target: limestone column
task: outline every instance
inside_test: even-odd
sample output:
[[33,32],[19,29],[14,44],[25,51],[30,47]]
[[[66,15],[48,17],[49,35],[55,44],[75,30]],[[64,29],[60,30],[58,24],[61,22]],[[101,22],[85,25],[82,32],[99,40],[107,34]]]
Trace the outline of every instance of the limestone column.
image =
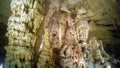
[[6,51],[5,68],[31,68],[33,63],[34,52],[34,48],[36,40],[37,29],[39,28],[41,21],[43,18],[39,12],[38,13],[39,8],[37,8],[38,4],[37,5],[38,1],[37,3],[38,0],[11,0],[11,4],[10,5],[12,13],[12,14],[9,18],[8,23],[8,27],[7,29],[8,31],[6,35],[8,37],[9,41],[8,45],[5,47]]

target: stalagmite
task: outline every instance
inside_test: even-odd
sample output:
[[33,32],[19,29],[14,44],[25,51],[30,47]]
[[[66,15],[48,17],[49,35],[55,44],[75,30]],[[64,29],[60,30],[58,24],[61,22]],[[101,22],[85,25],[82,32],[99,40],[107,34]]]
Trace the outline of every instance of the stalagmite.
[[[87,49],[87,54],[86,52],[87,56],[85,57],[86,61],[86,67],[91,68],[105,68],[103,67],[108,68],[110,68],[108,67],[112,68],[112,66],[116,68],[117,67],[113,65],[117,63],[113,61],[117,61],[117,60],[111,57],[110,58],[110,54],[109,56],[105,51],[103,47],[102,42],[97,40],[96,37],[93,37],[89,42],[89,46],[88,44],[86,51]],[[91,58],[93,59],[90,59]]]

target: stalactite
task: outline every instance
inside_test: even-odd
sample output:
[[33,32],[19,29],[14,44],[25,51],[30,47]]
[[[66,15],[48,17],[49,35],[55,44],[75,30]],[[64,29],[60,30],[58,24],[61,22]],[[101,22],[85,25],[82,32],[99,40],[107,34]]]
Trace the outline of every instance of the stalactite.
[[49,8],[44,19],[44,26],[45,28],[48,27],[48,26],[50,19],[52,16],[54,12],[59,10],[60,4],[58,0],[50,0],[50,3]]
[[51,46],[53,51],[55,63],[55,68],[56,66],[58,67],[60,66],[56,65],[56,62],[60,63],[59,62],[60,58],[59,51],[61,47],[65,32],[66,26],[66,24],[67,20],[65,15],[58,11],[54,12],[48,24],[48,29],[52,36],[51,42]]
[[62,57],[61,60],[61,64],[63,67],[64,68],[68,67],[69,68],[84,68],[85,67],[85,63],[82,51],[81,52],[81,47],[79,47],[77,41],[76,37],[75,24],[70,16],[68,16],[68,21],[66,25],[67,25],[66,28],[66,30],[64,38],[65,41],[63,42],[61,51],[60,52],[60,56]]
[[72,18],[71,17],[69,13],[65,11],[63,12],[62,13],[63,9],[62,11],[58,11],[54,12],[48,24],[48,28],[52,35],[52,39],[51,44],[53,51],[55,55],[54,58],[56,62],[55,63],[56,68],[57,67],[61,67],[60,66],[64,68],[66,67],[73,68],[81,68],[79,67],[83,68],[82,67],[84,68],[85,67],[85,63],[82,51],[81,50],[80,48],[79,50],[78,44],[76,40],[76,36],[75,25]]

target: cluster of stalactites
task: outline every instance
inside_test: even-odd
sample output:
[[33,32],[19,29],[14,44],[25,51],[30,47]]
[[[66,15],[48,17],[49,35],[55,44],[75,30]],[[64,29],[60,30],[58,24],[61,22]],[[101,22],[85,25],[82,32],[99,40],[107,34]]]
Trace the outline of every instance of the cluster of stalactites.
[[[64,3],[60,5],[62,6],[60,8],[57,4],[57,7],[61,9],[53,11],[52,10],[50,10],[54,8],[50,8],[48,11],[47,16],[46,14],[47,18],[46,20],[45,18],[45,25],[48,29],[51,34],[52,38],[51,41],[51,45],[53,52],[55,56],[54,55],[55,59],[54,57],[55,62],[55,66],[64,68],[68,67],[69,68],[83,68],[81,67],[85,68],[85,64],[84,57],[82,52],[81,47],[82,46],[85,44],[87,44],[86,41],[87,40],[90,27],[87,20],[85,18],[88,16],[84,17],[84,13],[87,13],[81,10],[84,8],[80,9],[80,12],[79,11],[77,12],[81,14],[78,14],[80,17],[82,14],[84,19],[80,20],[82,18],[79,18],[79,20],[77,22],[72,19],[71,14],[65,3]],[[57,66],[56,64],[56,60],[60,65]],[[51,5],[51,6],[56,7],[55,5]],[[76,20],[78,19],[76,16]],[[83,42],[78,42],[81,41]]]
[[8,31],[6,35],[8,38],[9,42],[7,46],[5,47],[6,51],[7,55],[6,53],[5,67],[8,68],[31,68],[31,62],[33,59],[33,52],[34,54],[33,50],[34,50],[33,48],[35,44],[36,38],[36,31],[39,27],[40,23],[42,19],[42,17],[39,17],[40,15],[37,8],[36,9],[37,4],[37,0],[36,1],[32,0],[11,0],[11,4],[10,5],[12,13],[12,14],[9,19],[8,22],[8,27],[7,29]]

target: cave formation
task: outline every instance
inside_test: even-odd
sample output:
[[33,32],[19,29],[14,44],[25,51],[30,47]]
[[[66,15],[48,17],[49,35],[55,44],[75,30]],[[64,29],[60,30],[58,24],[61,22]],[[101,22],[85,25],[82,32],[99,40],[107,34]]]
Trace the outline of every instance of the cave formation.
[[[6,1],[2,0],[0,4],[8,7],[9,5],[9,8],[2,8],[0,11],[0,31],[1,37],[0,45],[1,43],[0,49],[1,53],[0,54],[0,64],[1,68],[119,68],[120,66],[120,52],[119,47],[120,49],[120,42],[119,44],[120,38],[120,23],[119,25],[120,13],[119,15],[120,8],[118,7],[120,2],[119,0],[10,0]],[[5,5],[1,3],[5,3],[3,2],[8,3]],[[4,10],[5,12],[2,11]]]

